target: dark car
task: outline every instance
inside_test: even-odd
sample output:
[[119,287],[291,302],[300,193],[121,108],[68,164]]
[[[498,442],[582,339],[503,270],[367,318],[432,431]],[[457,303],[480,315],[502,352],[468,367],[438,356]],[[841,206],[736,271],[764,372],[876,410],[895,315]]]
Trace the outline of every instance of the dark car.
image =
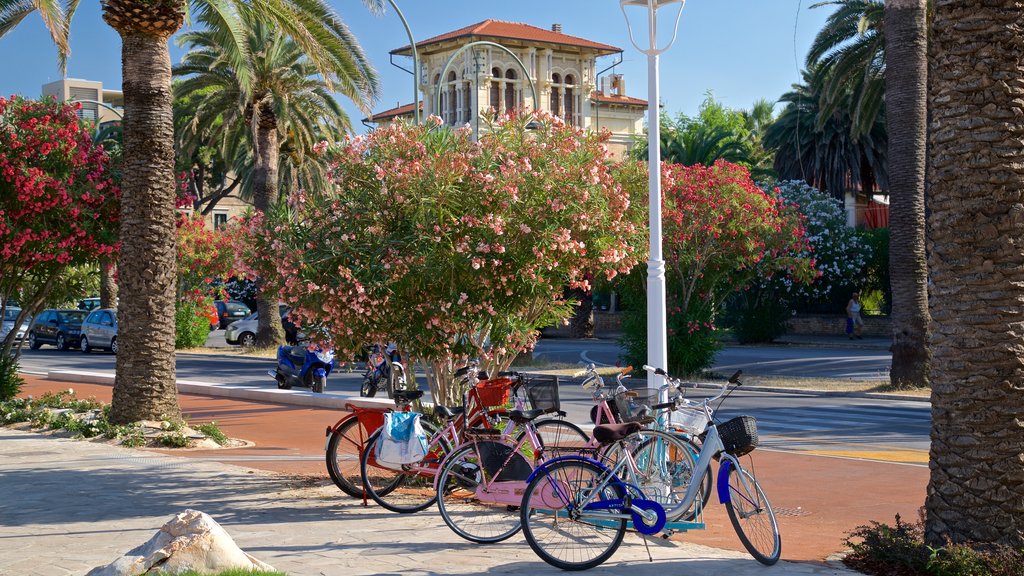
[[29,333],[29,347],[34,350],[45,344],[52,344],[62,351],[78,347],[81,339],[81,326],[88,312],[83,310],[63,309],[48,309],[41,312]]
[[233,322],[244,318],[251,313],[250,308],[243,303],[236,301],[227,301],[219,300],[214,302],[219,320],[219,326],[214,326],[213,329],[219,328],[223,329]]

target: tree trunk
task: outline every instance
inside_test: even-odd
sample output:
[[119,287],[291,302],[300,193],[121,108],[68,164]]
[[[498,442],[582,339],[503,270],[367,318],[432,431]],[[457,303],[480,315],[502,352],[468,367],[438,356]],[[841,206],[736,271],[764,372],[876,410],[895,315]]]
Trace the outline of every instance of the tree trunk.
[[569,324],[570,338],[594,338],[593,291],[586,291],[579,289],[572,289],[568,292],[570,298],[580,303],[574,308],[574,312]]
[[[277,125],[277,120],[270,106],[257,104],[258,113],[256,146],[253,179],[253,187],[254,209],[265,214],[278,199],[278,167],[279,147]],[[256,337],[256,346],[274,346],[284,342],[284,331],[278,311],[278,298],[276,293],[265,289],[263,279],[257,279],[257,298],[258,326]]]
[[117,286],[115,278],[115,274],[116,268],[115,263],[104,258],[100,263],[100,306],[104,308],[111,308],[116,307],[117,297]]
[[945,537],[955,542],[999,543],[1024,546],[1024,403],[1020,400],[1024,383],[1024,333],[1021,329],[1024,269],[1024,129],[1024,13],[1018,0],[935,0],[931,40],[930,81],[931,129],[929,140],[929,262],[932,279],[932,423],[929,482],[926,505],[926,537],[931,544],[942,544]]
[[886,76],[885,97],[888,144],[890,199],[890,233],[889,264],[892,292],[891,320],[893,333],[891,383],[895,388],[928,386],[931,357],[927,342],[929,327],[927,283],[928,275],[925,245],[925,167],[927,132],[927,0],[886,0],[884,13]]
[[[166,34],[151,34],[129,27],[118,29],[122,39],[123,88],[125,105],[124,124],[124,168],[120,231],[121,251],[118,266],[121,292],[118,310],[118,353],[110,419],[113,423],[123,424],[145,419],[180,418],[176,384],[174,319],[175,315],[176,257],[175,191],[171,79],[168,37],[175,29],[165,29]],[[114,27],[109,7],[104,4],[104,19]]]

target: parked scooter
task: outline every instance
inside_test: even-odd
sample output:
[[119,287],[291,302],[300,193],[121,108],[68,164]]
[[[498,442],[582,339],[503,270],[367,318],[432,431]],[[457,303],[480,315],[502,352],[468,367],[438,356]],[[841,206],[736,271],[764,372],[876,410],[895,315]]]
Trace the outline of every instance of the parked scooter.
[[290,389],[294,386],[308,387],[314,392],[321,393],[325,392],[327,375],[331,372],[333,366],[334,354],[333,350],[325,350],[318,346],[311,349],[307,345],[301,344],[293,346],[279,346],[277,353],[277,370],[267,372],[276,379],[279,389]]
[[[394,391],[405,389],[405,371],[395,345],[387,345],[386,351],[387,357],[381,351],[379,345],[375,345],[370,348],[366,365],[367,369],[364,375],[364,379],[360,388],[360,395],[364,397],[374,397],[380,388],[384,388],[389,398],[393,398]],[[391,361],[389,365],[388,356]]]

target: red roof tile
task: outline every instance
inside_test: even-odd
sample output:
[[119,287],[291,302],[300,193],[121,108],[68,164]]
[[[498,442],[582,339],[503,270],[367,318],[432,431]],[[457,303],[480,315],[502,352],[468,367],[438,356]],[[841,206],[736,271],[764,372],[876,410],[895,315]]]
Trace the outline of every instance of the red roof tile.
[[[581,47],[595,49],[601,52],[610,53],[622,52],[621,48],[522,23],[515,23],[490,19],[416,43],[418,49],[442,41],[471,36],[515,39]],[[410,46],[406,45],[390,52],[394,54],[403,54],[411,52]]]
[[599,103],[616,104],[630,106],[640,106],[647,107],[648,101],[627,96],[615,95],[606,95],[599,92],[593,92],[591,95],[591,100]]
[[[413,115],[413,104],[409,103],[374,114],[363,120],[371,122],[375,122],[383,120],[388,120],[400,116]],[[422,100],[419,104],[420,111],[424,110]]]

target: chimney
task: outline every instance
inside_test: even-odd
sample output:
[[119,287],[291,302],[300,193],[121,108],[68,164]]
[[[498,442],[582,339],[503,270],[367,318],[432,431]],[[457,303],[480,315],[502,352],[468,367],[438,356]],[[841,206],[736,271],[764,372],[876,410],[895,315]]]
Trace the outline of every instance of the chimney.
[[556,23],[552,25],[551,30],[556,33],[562,33],[562,24],[558,23]]

